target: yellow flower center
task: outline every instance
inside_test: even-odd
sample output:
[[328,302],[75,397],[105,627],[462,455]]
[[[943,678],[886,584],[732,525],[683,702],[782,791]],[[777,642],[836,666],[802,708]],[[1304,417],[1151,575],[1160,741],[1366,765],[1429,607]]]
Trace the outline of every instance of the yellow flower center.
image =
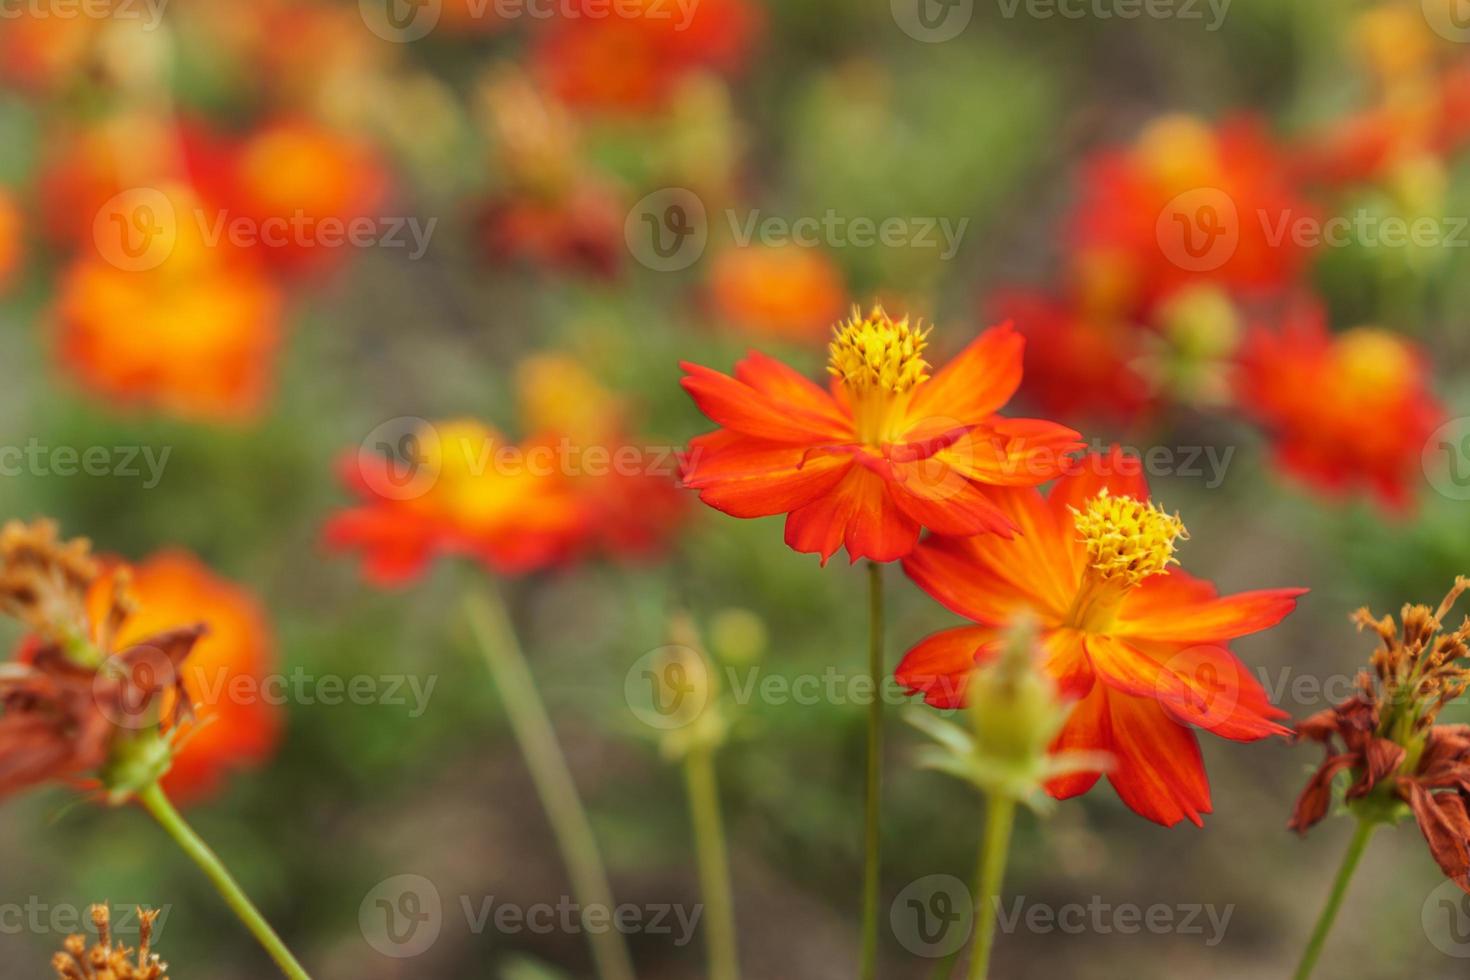
[[1087,551],[1090,568],[1102,580],[1119,582],[1131,587],[1154,575],[1164,572],[1170,563],[1174,563],[1175,541],[1189,536],[1179,516],[1168,514],[1154,504],[1141,502],[1129,496],[1111,496],[1105,488],[1079,511],[1074,508],[1075,524]]
[[1401,339],[1388,331],[1373,327],[1355,327],[1338,336],[1334,353],[1341,380],[1344,386],[1362,395],[1383,394],[1395,395],[1407,385],[1414,372],[1414,360]]
[[928,331],[911,326],[907,317],[895,322],[878,306],[865,319],[856,309],[850,319],[834,330],[834,338],[830,344],[829,373],[838,378],[856,395],[876,391],[901,395],[929,377],[929,364],[921,357],[927,345]]
[[1166,116],[1149,125],[1140,136],[1135,151],[1137,160],[1173,194],[1209,185],[1214,182],[1219,170],[1218,148],[1215,135],[1207,124],[1192,116],[1180,114]]
[[894,410],[912,389],[929,378],[929,364],[923,358],[929,331],[911,323],[907,317],[895,322],[881,307],[875,307],[865,318],[857,308],[848,320],[834,329],[834,337],[829,346],[829,373],[840,380],[851,398],[857,432],[862,442],[875,445],[891,437],[890,424],[897,414]]

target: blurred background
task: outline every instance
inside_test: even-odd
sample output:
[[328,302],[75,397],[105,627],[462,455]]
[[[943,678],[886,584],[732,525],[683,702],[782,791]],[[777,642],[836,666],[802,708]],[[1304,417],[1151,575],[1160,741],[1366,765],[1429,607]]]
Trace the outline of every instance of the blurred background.
[[[592,817],[618,900],[669,920],[627,936],[640,978],[704,976],[702,937],[678,925],[700,902],[682,773],[627,693],[629,676],[687,611],[720,671],[729,737],[717,755],[745,976],[821,978],[856,975],[864,708],[849,686],[865,663],[864,573],[785,548],[779,519],[735,521],[676,489],[672,452],[709,426],[678,386],[681,359],[725,370],[753,347],[821,376],[830,328],[856,302],[931,321],[937,362],[1005,316],[1028,336],[1026,383],[1008,413],[1053,418],[1145,454],[1154,495],[1190,527],[1182,564],[1222,588],[1311,587],[1284,625],[1234,648],[1296,719],[1343,698],[1371,649],[1347,614],[1437,600],[1470,563],[1470,332],[1465,331],[1470,207],[1470,29],[1452,0],[1156,0],[731,0],[321,1],[30,0],[0,7],[0,515],[50,517],[136,567],[152,626],[211,619],[199,680],[244,676],[253,698],[196,692],[220,717],[188,746],[170,788],[316,977],[591,977],[586,937],[575,930],[497,927],[484,908],[569,902],[567,874],[463,612],[466,593],[503,596]],[[1303,945],[1349,833],[1338,820],[1299,840],[1283,828],[1318,750],[1202,736],[1215,804],[1204,828],[1153,826],[1124,808],[1106,785],[1020,826],[1005,894],[1020,907],[1089,912],[1001,928],[995,976],[1284,976]],[[178,980],[265,977],[270,965],[195,870],[139,811],[98,807],[59,787],[7,802],[0,826],[0,976],[38,977],[88,902],[164,907],[160,946]],[[375,486],[358,453],[404,456],[446,425],[483,425],[505,443],[635,448],[637,478],[600,480],[572,465],[580,538],[525,555],[513,531],[540,518],[510,510],[510,542],[486,560],[427,561],[414,525],[372,522]],[[982,810],[970,788],[912,764],[921,741],[892,690],[885,795],[883,976],[929,977],[937,947],[917,929],[907,900],[969,876]],[[1464,976],[1470,914],[1442,916],[1439,872],[1409,823],[1374,840],[1322,966],[1363,978]],[[889,659],[958,620],[888,567]],[[430,940],[400,944],[371,924],[379,898],[398,908],[404,885],[440,903]],[[1133,928],[1116,910],[1156,908],[1169,926]]]

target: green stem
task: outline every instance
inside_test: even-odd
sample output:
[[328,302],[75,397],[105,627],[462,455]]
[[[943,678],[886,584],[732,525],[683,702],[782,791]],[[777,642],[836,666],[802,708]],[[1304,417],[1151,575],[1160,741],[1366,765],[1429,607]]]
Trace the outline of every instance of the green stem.
[[684,760],[686,786],[690,804],[701,889],[706,909],[706,938],[709,980],[738,980],[739,973],[734,910],[729,865],[712,750],[706,746],[690,750]]
[[137,799],[181,848],[200,868],[215,886],[227,904],[269,954],[285,976],[297,980],[310,980],[309,976],[253,904],[215,853],[192,829],[174,807],[158,784],[154,783],[138,794]]
[[883,650],[883,622],[882,565],[869,561],[869,673],[872,695],[869,707],[867,723],[865,799],[865,867],[863,893],[861,980],[872,980],[876,977],[881,866],[881,789],[884,661]]
[[1371,836],[1377,825],[1376,821],[1360,818],[1357,829],[1351,840],[1324,907],[1294,975],[1295,980],[1306,980],[1311,974],[1323,950],[1327,938],[1343,900],[1349,883],[1362,857]]
[[991,793],[988,797],[985,827],[978,858],[974,915],[976,934],[968,975],[971,980],[983,980],[987,975],[994,938],[996,918],[1014,821],[1016,801],[1006,796]]
[[[488,599],[474,594],[465,600],[470,623],[503,701],[508,719],[565,862],[576,899],[584,910],[596,907],[612,912],[614,905],[608,876],[590,823],[532,675],[499,595],[491,588]],[[616,929],[587,930],[588,940],[602,980],[634,980],[631,960],[621,934]]]

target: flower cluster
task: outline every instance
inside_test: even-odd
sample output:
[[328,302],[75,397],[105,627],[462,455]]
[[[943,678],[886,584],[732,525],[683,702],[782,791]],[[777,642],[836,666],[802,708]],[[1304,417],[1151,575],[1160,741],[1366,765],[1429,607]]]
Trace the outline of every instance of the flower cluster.
[[168,966],[150,946],[158,914],[156,910],[139,910],[139,945],[135,951],[113,941],[109,908],[105,905],[94,905],[91,910],[91,919],[97,935],[97,941],[89,948],[85,937],[79,934],[66,937],[63,951],[56,954],[52,963],[59,980],[167,980]]

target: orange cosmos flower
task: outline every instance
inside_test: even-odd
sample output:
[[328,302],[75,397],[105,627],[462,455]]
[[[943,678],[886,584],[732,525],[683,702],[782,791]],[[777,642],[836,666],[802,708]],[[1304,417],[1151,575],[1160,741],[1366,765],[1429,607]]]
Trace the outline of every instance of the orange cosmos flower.
[[324,538],[329,549],[361,552],[365,577],[384,586],[404,584],[417,578],[434,556],[459,555],[479,560],[500,574],[530,572],[565,560],[585,534],[587,511],[565,475],[556,445],[533,441],[518,447],[478,421],[457,420],[435,424],[426,423],[407,433],[386,454],[377,447],[365,447],[341,464],[343,482],[361,499],[359,505],[335,515],[327,524]]
[[[1185,525],[1152,503],[1138,461],[1117,451],[1091,456],[1057,482],[1047,497],[1029,487],[991,490],[996,505],[1021,533],[1010,540],[994,536],[928,538],[903,563],[908,576],[948,608],[979,623],[931,635],[907,653],[896,671],[897,681],[938,707],[959,707],[972,669],[996,655],[998,636],[1015,612],[1026,609],[1041,620],[1048,670],[1064,694],[1079,701],[1053,748],[1107,752],[1117,761],[1108,778],[1124,802],[1142,816],[1168,826],[1187,818],[1198,825],[1211,808],[1208,782],[1192,727],[1204,728],[1230,740],[1249,741],[1288,732],[1275,721],[1285,715],[1269,704],[1264,690],[1228,649],[1228,640],[1273,626],[1292,610],[1302,589],[1273,589],[1220,597],[1210,583],[1169,567]],[[1058,799],[1078,795],[1093,787],[1100,774],[1092,771],[1051,782],[1047,790]]]
[[891,561],[910,553],[923,526],[945,534],[1013,533],[1017,527],[987,494],[995,486],[1036,486],[1061,472],[1065,455],[1080,447],[1077,432],[1048,421],[1002,418],[996,414],[1020,385],[1023,341],[1008,324],[984,332],[933,378],[924,355],[929,334],[876,308],[865,318],[858,312],[838,328],[830,347],[831,391],[825,390],[773,359],[753,351],[737,365],[734,378],[687,362],[683,384],[703,413],[722,427],[690,442],[684,480],[708,504],[737,518],[787,514],[785,542],[797,551],[820,554],[823,564],[843,545],[852,559]]
[[320,269],[343,259],[350,244],[347,235],[353,224],[371,220],[387,189],[387,173],[375,150],[365,142],[304,119],[284,119],[271,123],[249,136],[239,148],[228,193],[232,210],[259,229],[259,251],[266,263],[294,273]]
[[845,301],[845,288],[840,270],[826,253],[810,248],[753,245],[728,249],[715,257],[708,290],[718,315],[751,334],[798,341],[812,341],[827,335],[829,325],[841,316]]
[[537,74],[556,96],[570,106],[594,111],[645,113],[663,108],[680,82],[700,71],[734,74],[743,68],[761,24],[760,10],[748,0],[702,0],[686,12],[673,5],[644,0],[637,16],[599,9],[596,0],[577,0],[581,7],[552,22],[541,35],[533,53]]
[[167,185],[154,197],[121,200],[117,214],[100,214],[97,248],[75,261],[63,277],[56,316],[57,352],[64,370],[89,389],[119,404],[152,408],[190,418],[220,421],[245,421],[259,413],[270,385],[275,352],[279,342],[282,299],[277,288],[224,240],[210,245],[196,216],[205,210],[197,194],[183,185]]
[[1409,508],[1425,441],[1447,414],[1429,388],[1429,372],[1422,354],[1409,340],[1375,327],[1358,327],[1334,336],[1327,328],[1325,311],[1316,303],[1299,301],[1288,312],[1278,330],[1256,325],[1241,346],[1235,396],[1242,411],[1265,427],[1274,439],[1276,456],[1282,468],[1320,491],[1339,496],[1359,487],[1371,491],[1387,508]]
[[539,444],[557,445],[573,490],[585,510],[585,549],[618,558],[640,559],[659,555],[667,549],[688,516],[688,500],[677,484],[673,452],[668,448],[638,442],[632,435],[628,405],[601,385],[582,364],[566,355],[544,354],[522,361],[517,370],[521,420]]
[[[279,707],[263,698],[263,681],[274,668],[273,640],[266,615],[251,592],[214,574],[194,556],[181,551],[164,551],[126,569],[135,608],[118,630],[114,643],[126,646],[184,623],[204,622],[208,628],[181,667],[179,679],[193,708],[191,726],[178,741],[173,764],[161,783],[172,797],[185,802],[198,801],[217,794],[230,770],[259,765],[271,756],[278,742],[281,725]],[[87,599],[93,622],[101,622],[110,604],[123,566],[114,566],[91,587]]]
[[10,284],[21,261],[22,241],[22,224],[20,214],[13,197],[9,192],[0,189],[0,292]]
[[1119,300],[1118,312],[1137,314],[1190,282],[1211,282],[1238,293],[1270,293],[1294,282],[1308,255],[1291,233],[1292,223],[1316,214],[1286,177],[1285,159],[1252,119],[1238,119],[1213,127],[1191,116],[1167,116],[1150,124],[1131,148],[1101,151],[1084,165],[1080,200],[1073,218],[1071,236],[1079,270],[1104,269]]

